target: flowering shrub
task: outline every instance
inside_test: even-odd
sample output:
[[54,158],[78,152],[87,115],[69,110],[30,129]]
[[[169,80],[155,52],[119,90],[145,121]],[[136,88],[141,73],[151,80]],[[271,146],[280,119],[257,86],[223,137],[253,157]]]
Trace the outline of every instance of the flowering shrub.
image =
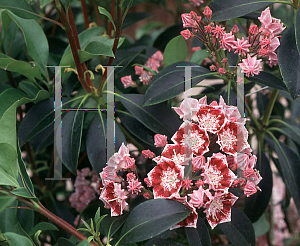
[[300,78],[300,1],[215,0],[151,1],[122,0],[58,1],[0,0],[0,212],[0,245],[48,246],[52,245],[137,246],[168,245],[172,246],[223,245],[267,245],[286,246],[299,244],[300,178],[300,116],[299,112]]

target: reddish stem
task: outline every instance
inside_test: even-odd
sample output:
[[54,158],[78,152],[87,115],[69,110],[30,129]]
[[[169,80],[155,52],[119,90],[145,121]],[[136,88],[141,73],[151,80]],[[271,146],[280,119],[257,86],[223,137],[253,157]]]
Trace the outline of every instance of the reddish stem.
[[[113,21],[114,20],[115,10],[115,0],[112,0],[111,3],[111,13],[110,13],[112,17]],[[109,28],[108,33],[111,38],[112,36],[112,28],[113,26],[111,22],[109,22]]]
[[89,27],[89,22],[88,18],[87,9],[86,5],[85,0],[81,0],[82,11],[84,16],[85,26],[86,29],[90,28]]
[[93,0],[93,4],[95,12],[97,23],[98,26],[101,26],[100,20],[100,16],[97,5],[95,0]]

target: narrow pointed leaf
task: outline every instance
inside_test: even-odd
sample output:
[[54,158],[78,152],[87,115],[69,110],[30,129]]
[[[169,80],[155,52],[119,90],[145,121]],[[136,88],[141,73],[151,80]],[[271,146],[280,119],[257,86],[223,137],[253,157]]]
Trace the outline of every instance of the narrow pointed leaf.
[[188,207],[176,201],[164,199],[156,199],[152,200],[149,200],[140,204],[133,209],[130,213],[122,229],[120,238],[123,237],[121,240],[122,244],[137,242],[145,240],[153,237],[157,235],[170,228],[187,217],[191,211]]
[[80,152],[82,132],[84,115],[84,111],[71,111],[66,114],[62,120],[62,160],[64,165],[74,174],[76,174],[78,160],[79,152]]
[[175,97],[176,96],[184,92],[185,88],[185,68],[182,66],[196,66],[191,68],[192,86],[196,85],[204,79],[215,74],[211,73],[208,69],[196,65],[196,64],[188,62],[180,62],[171,65],[165,68],[156,75],[151,82],[151,84],[146,93],[144,98],[143,105],[147,106],[159,103]]
[[275,2],[271,0],[213,0],[209,5],[212,11],[212,21],[222,21],[231,19],[243,16],[244,15],[248,14],[260,9],[264,8],[273,3]]
[[246,79],[264,86],[268,86],[272,88],[281,90],[285,91],[289,91],[288,90],[284,82],[276,76],[272,74],[267,72],[261,71],[258,75],[246,77],[248,78]]
[[107,18],[108,16],[108,18],[113,25],[115,31],[116,29],[116,27],[112,18],[112,17],[108,11],[104,8],[99,6],[98,9],[100,14],[102,14],[106,16]]
[[1,212],[6,209],[6,207],[10,206],[16,199],[16,197],[14,196],[2,196],[1,194],[0,199],[0,214],[1,216]]
[[174,63],[185,61],[188,52],[187,48],[186,43],[182,35],[180,35],[170,40],[166,47],[164,51],[163,58],[164,66],[166,67]]
[[34,196],[32,196],[32,195],[28,193],[27,189],[23,187],[18,188],[14,189],[11,193],[18,196],[29,198],[34,198]]
[[31,231],[29,233],[30,236],[34,235],[38,230],[44,231],[53,230],[59,231],[57,227],[54,224],[46,222],[41,222],[37,224],[31,229]]
[[294,26],[290,26],[284,33],[280,41],[280,45],[278,49],[278,61],[280,70],[284,81],[287,87],[292,98],[295,99],[299,96],[300,92],[300,55],[297,49],[296,43]]
[[207,246],[211,245],[211,241],[209,233],[207,228],[203,220],[199,217],[198,216],[197,227],[198,228],[185,227],[186,234],[190,245],[197,246]]
[[121,102],[128,111],[139,121],[151,130],[156,133],[162,134],[168,136],[170,139],[179,127],[181,123],[178,118],[172,110],[164,103],[159,104],[150,106],[142,106],[144,96],[139,94],[126,94],[122,95],[116,94],[119,98]]
[[231,221],[229,222],[219,224],[218,227],[223,231],[226,236],[234,245],[243,246],[255,246],[255,236],[254,229],[250,221],[246,215],[241,211],[237,209],[232,207],[231,210]]
[[300,159],[299,155],[294,152],[294,151],[284,144],[276,139],[277,138],[273,138],[275,136],[270,135],[272,138],[268,136],[265,137],[265,139],[278,156],[280,168],[282,173],[283,179],[289,191],[293,198],[295,203],[299,213],[300,211]]
[[257,160],[256,169],[260,171],[259,172],[263,179],[262,179],[258,185],[260,187],[261,191],[257,191],[257,193],[245,198],[244,211],[244,212],[248,217],[252,223],[256,222],[262,215],[268,206],[272,192],[273,185],[272,170],[271,170],[269,161],[263,151],[261,155],[262,156],[257,156]]
[[28,52],[31,57],[39,64],[44,71],[46,70],[46,66],[48,65],[49,49],[48,41],[44,32],[42,28],[35,20],[27,19],[23,19],[19,17],[8,11],[7,10],[8,15],[12,18],[19,27],[23,33],[27,47]]

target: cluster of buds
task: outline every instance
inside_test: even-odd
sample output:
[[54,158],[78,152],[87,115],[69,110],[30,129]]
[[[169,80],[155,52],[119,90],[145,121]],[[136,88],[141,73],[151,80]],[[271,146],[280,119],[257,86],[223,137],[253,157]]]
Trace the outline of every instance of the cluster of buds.
[[[111,211],[112,216],[121,214],[127,203],[128,193],[137,194],[142,193],[145,198],[160,198],[176,200],[189,207],[192,211],[186,219],[175,225],[172,229],[183,226],[190,227],[196,227],[198,216],[196,209],[203,209],[210,225],[213,229],[217,224],[231,221],[231,207],[238,198],[230,192],[228,188],[240,188],[247,197],[259,191],[258,183],[262,180],[259,172],[254,168],[256,163],[256,156],[252,155],[252,151],[247,141],[248,133],[245,127],[245,121],[239,114],[236,107],[227,106],[221,96],[219,104],[215,101],[208,105],[205,97],[199,100],[188,98],[183,101],[179,107],[174,109],[179,116],[186,119],[171,139],[174,143],[168,144],[165,136],[159,134],[155,138],[156,146],[164,147],[161,155],[156,157],[150,150],[143,151],[143,156],[153,158],[157,165],[149,172],[144,180],[147,187],[143,187],[137,176],[134,165],[134,160],[129,160],[128,148],[123,145],[118,152],[109,161],[106,167],[100,175],[104,187],[101,192],[100,198]],[[126,181],[116,174],[120,170],[128,172]],[[184,168],[190,168],[188,175],[184,175]]]
[[192,11],[188,14],[182,14],[183,28],[191,28],[192,32],[188,29],[181,32],[181,34],[186,40],[195,37],[197,38],[206,45],[207,49],[212,55],[216,55],[218,62],[215,66],[214,64],[209,68],[213,71],[218,69],[219,75],[224,75],[226,72],[231,73],[228,65],[226,61],[227,59],[224,52],[219,52],[221,48],[224,51],[233,52],[238,54],[240,63],[238,64],[246,75],[246,76],[258,74],[261,67],[260,63],[263,59],[257,59],[257,56],[263,57],[267,59],[267,63],[271,67],[278,64],[278,61],[276,51],[280,44],[278,35],[285,29],[279,19],[272,18],[270,12],[269,7],[263,11],[259,19],[261,23],[261,27],[259,29],[256,24],[249,27],[249,36],[246,38],[243,37],[240,39],[236,37],[239,31],[237,25],[234,25],[230,32],[226,33],[224,26],[211,22],[212,12],[210,8],[206,6],[203,14],[207,21],[203,21],[202,18]]
[[75,190],[76,191],[70,195],[69,200],[71,204],[71,206],[75,208],[77,212],[81,212],[83,210],[88,206],[90,202],[96,199],[96,192],[99,196],[99,190],[100,182],[95,172],[90,170],[90,168],[84,168],[80,170],[77,170],[77,176],[74,184]]
[[[139,76],[139,80],[145,85],[148,85],[152,79],[154,75],[153,72],[158,74],[158,69],[163,63],[163,54],[159,51],[158,51],[152,55],[147,61],[144,65],[144,67],[137,65],[133,68],[135,68],[135,74]],[[136,87],[137,85],[135,81],[133,81],[131,75],[127,76],[121,77],[121,81],[124,87],[125,88],[132,87]],[[146,67],[150,68],[148,70],[144,69],[145,66]]]

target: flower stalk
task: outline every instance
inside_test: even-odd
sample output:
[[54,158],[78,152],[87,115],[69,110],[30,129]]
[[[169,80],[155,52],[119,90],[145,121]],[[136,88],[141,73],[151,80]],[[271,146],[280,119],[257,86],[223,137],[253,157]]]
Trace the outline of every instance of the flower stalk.
[[262,118],[262,123],[264,126],[268,126],[269,124],[270,117],[274,107],[276,100],[278,96],[279,91],[278,89],[274,89],[272,92],[271,97],[269,101],[265,112]]

